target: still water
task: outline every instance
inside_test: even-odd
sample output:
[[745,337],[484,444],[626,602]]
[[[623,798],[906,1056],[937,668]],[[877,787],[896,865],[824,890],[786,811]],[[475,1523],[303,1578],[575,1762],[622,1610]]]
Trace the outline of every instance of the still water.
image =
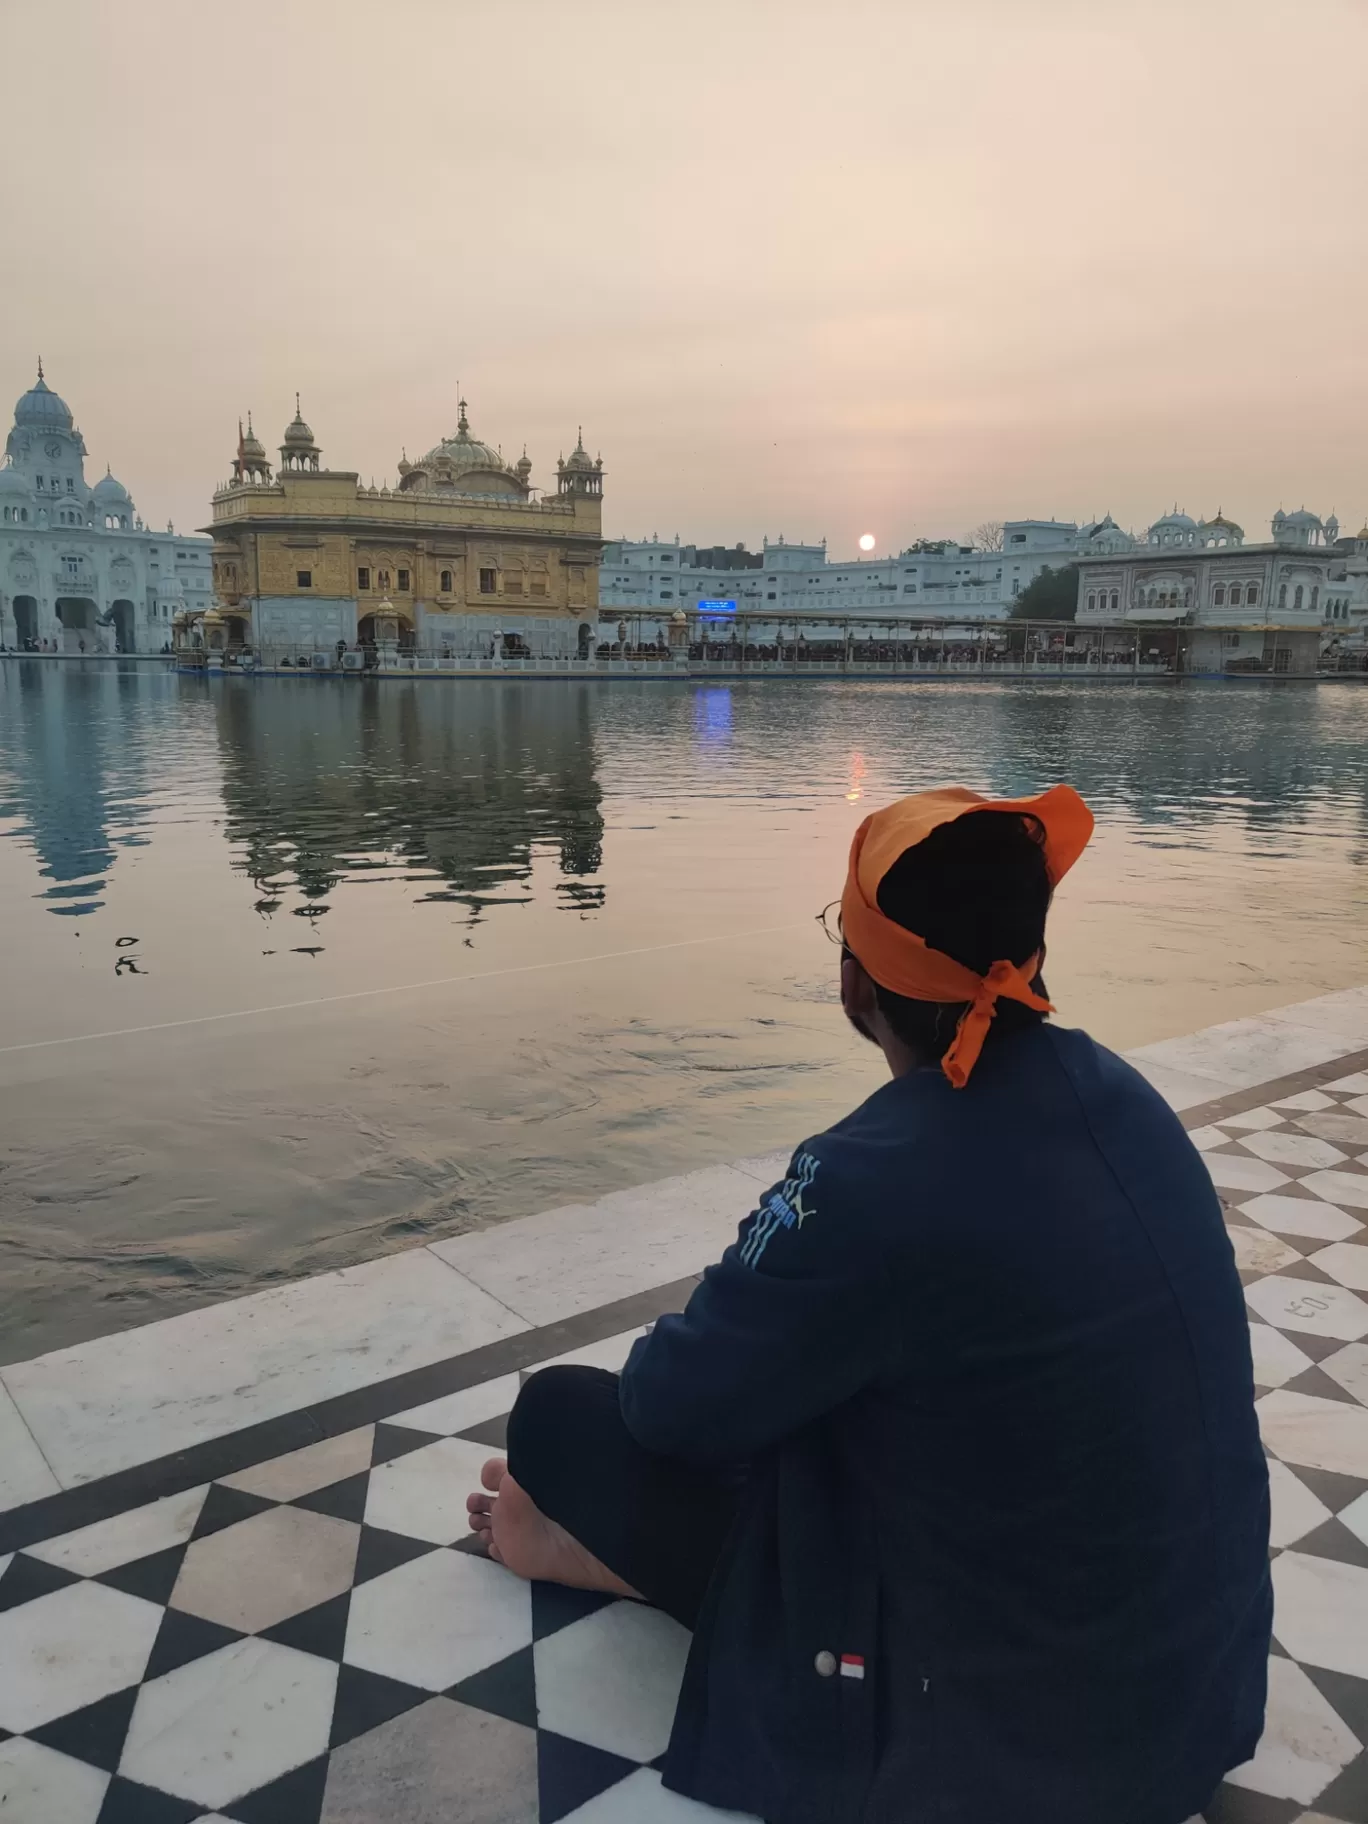
[[765,682],[747,684],[222,680],[11,659],[0,665],[0,913],[7,966],[0,1004],[0,1359],[10,1359],[443,1234],[796,1140],[842,1113],[878,1083],[878,1059],[846,1030],[834,998],[835,957],[814,916],[839,890],[850,832],[868,809],[891,796],[949,778],[1006,794],[1070,779],[1098,812],[1096,843],[1061,891],[1052,922],[1049,980],[1062,1017],[1124,1047],[1363,980],[1368,876],[1368,698],[1350,683],[1287,687]]

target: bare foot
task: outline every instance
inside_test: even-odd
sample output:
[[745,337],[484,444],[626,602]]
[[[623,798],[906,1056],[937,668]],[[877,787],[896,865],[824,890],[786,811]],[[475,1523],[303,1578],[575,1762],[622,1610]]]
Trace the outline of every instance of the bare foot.
[[471,1493],[467,1501],[470,1526],[488,1547],[490,1557],[524,1579],[553,1582],[575,1588],[598,1591],[641,1600],[639,1593],[612,1572],[557,1523],[548,1518],[508,1472],[507,1460],[495,1458],[486,1463],[480,1477],[487,1493]]

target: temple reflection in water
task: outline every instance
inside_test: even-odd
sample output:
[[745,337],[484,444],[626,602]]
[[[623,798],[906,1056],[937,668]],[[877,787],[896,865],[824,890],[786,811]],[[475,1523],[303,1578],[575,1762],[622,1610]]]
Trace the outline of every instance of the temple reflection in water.
[[596,775],[591,705],[585,692],[551,687],[528,693],[475,684],[459,695],[416,684],[356,684],[339,690],[303,682],[268,691],[231,685],[214,691],[228,837],[260,891],[259,912],[279,910],[293,882],[303,901],[289,909],[316,921],[337,889],[380,878],[413,882],[418,901],[459,904],[476,924],[491,906],[530,901],[534,859],[549,852],[558,862],[555,902],[584,915],[603,904],[601,794]]

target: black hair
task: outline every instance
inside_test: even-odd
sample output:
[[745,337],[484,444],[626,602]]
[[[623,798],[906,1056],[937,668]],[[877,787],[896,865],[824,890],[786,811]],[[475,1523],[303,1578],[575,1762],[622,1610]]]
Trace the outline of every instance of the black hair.
[[[1038,820],[1022,813],[985,810],[969,813],[941,826],[892,864],[880,883],[876,902],[885,916],[921,937],[926,944],[982,975],[1001,959],[1021,965],[1042,949],[1052,890],[1043,847],[1044,831]],[[965,1005],[924,1002],[902,996],[875,984],[880,1010],[899,1039],[924,1056],[938,1060],[951,1043]],[[1001,999],[988,1039],[1038,1023],[1044,1016],[1018,1002]]]

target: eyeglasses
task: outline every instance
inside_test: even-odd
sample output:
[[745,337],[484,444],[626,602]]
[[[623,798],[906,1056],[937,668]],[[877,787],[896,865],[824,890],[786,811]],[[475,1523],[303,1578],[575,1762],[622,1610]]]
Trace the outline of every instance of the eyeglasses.
[[844,941],[841,917],[841,900],[833,900],[817,914],[816,918],[828,940],[837,945],[843,945]]

